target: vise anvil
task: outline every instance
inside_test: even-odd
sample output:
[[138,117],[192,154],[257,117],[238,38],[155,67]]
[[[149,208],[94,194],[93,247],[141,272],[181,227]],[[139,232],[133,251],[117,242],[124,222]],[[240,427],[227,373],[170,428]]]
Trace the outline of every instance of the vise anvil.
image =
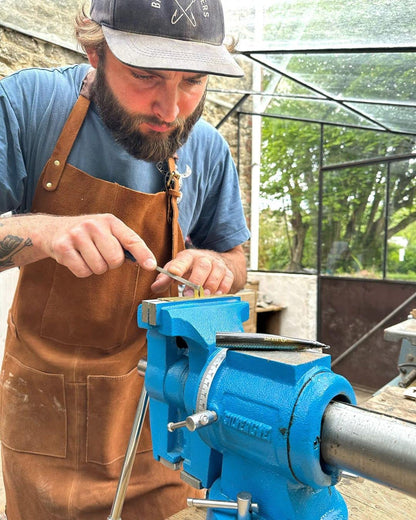
[[[235,502],[240,492],[249,492],[258,509],[252,512],[252,518],[259,519],[315,520],[319,518],[338,520],[347,518],[347,510],[343,499],[334,487],[339,477],[338,470],[331,468],[322,469],[320,454],[320,437],[322,417],[329,403],[335,399],[346,402],[355,402],[354,393],[350,384],[342,377],[333,373],[330,368],[330,357],[317,350],[246,350],[218,347],[216,341],[217,333],[242,332],[242,323],[248,316],[247,304],[235,296],[193,300],[147,301],[139,308],[138,321],[140,326],[148,329],[148,356],[145,382],[150,398],[150,417],[154,457],[174,469],[182,469],[182,478],[195,487],[209,489],[209,501]],[[220,519],[235,518],[235,512],[213,507],[210,511],[210,518]]]

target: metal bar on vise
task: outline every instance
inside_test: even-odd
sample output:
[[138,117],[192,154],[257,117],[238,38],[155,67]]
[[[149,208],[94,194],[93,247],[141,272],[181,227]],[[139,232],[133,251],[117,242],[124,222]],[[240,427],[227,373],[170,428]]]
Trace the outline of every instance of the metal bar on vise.
[[149,396],[144,384],[142,390],[138,404],[130,438],[117,488],[110,515],[106,520],[121,520],[121,514],[129,481],[135,458],[149,401]]
[[323,461],[329,465],[350,471],[363,477],[395,488],[416,497],[416,423],[410,422],[340,402],[332,402],[327,408],[323,418],[321,434],[321,454]]
[[328,345],[312,340],[294,338],[283,336],[263,333],[235,332],[218,332],[216,335],[216,343],[220,346],[225,346],[232,350],[256,349],[260,350],[263,348],[273,350],[302,350],[315,348],[326,349],[330,348]]

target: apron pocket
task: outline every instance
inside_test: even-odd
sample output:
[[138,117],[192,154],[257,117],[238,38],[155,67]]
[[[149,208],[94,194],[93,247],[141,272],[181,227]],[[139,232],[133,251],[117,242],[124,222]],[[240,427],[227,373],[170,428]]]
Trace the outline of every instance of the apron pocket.
[[[104,465],[112,463],[124,457],[130,436],[141,391],[144,380],[138,373],[136,367],[127,374],[122,376],[88,376],[87,388],[88,394],[87,443],[87,462]],[[151,450],[151,439],[148,414],[147,412],[137,453]]]
[[122,343],[128,325],[138,307],[135,303],[135,294],[136,282],[139,270],[134,264],[125,262],[120,268],[109,271],[102,275],[92,275],[86,278],[77,278],[66,267],[56,264],[52,285],[42,318],[41,327],[41,336],[67,345],[91,347],[107,350],[116,347]]
[[4,445],[13,450],[23,452],[62,458],[66,457],[67,435],[67,421],[63,375],[42,372],[24,365],[11,355],[6,354],[2,369],[2,391],[1,438]]

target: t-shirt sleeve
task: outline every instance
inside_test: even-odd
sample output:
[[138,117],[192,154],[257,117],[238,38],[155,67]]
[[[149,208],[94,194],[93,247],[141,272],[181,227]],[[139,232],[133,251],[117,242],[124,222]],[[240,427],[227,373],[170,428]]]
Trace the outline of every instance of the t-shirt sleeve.
[[221,137],[214,156],[216,161],[211,161],[211,171],[204,174],[209,176],[206,185],[204,200],[199,202],[201,207],[198,218],[190,233],[191,242],[197,247],[223,252],[243,243],[250,237],[247,227],[242,205],[237,171],[227,145]]
[[11,211],[19,210],[22,204],[24,192],[24,185],[27,174],[26,173],[25,163],[21,143],[21,133],[18,120],[5,91],[0,82],[0,213]]

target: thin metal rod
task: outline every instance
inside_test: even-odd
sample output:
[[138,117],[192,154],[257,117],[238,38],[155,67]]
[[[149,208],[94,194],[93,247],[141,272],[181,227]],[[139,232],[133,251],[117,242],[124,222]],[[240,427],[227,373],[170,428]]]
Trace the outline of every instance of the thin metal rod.
[[375,157],[370,159],[365,159],[343,163],[332,164],[326,166],[322,166],[322,171],[332,171],[340,169],[360,167],[370,165],[382,163],[387,163],[398,162],[415,159],[416,157],[416,153],[408,153],[404,154],[400,154],[388,156],[379,157]]
[[395,309],[387,316],[379,322],[369,331],[365,334],[350,347],[339,356],[331,363],[331,367],[333,367],[340,362],[359,346],[360,344],[381,327],[398,312],[407,305],[416,297],[416,293],[411,295],[411,296]]
[[245,93],[240,99],[225,115],[216,126],[215,128],[218,129],[226,122],[229,118],[244,102],[250,95],[251,94]]
[[125,499],[127,489],[136,454],[147,409],[149,400],[148,393],[144,384],[142,390],[138,404],[130,438],[125,457],[117,489],[112,508],[111,513],[107,520],[121,520],[121,514]]
[[367,46],[331,47],[319,47],[313,48],[309,47],[305,48],[287,48],[275,50],[265,49],[239,50],[239,53],[249,58],[257,54],[275,54],[279,55],[290,54],[300,54],[304,55],[313,54],[351,54],[362,53],[366,54],[387,53],[414,53],[416,49],[415,45],[390,45],[386,46],[372,45]]
[[414,131],[405,131],[382,128],[378,126],[368,126],[364,124],[352,124],[337,122],[333,122],[325,120],[294,116],[285,116],[278,114],[261,113],[259,112],[240,110],[239,114],[248,116],[252,116],[254,115],[287,121],[305,122],[312,124],[323,124],[326,126],[356,129],[387,133],[395,135],[401,135],[413,137],[416,132]]
[[383,264],[382,266],[383,280],[385,280],[387,276],[388,265],[388,245],[389,235],[388,237],[390,215],[389,208],[390,195],[391,189],[390,185],[391,177],[391,163],[388,161],[387,166],[386,187],[384,196],[385,206],[384,211],[385,215],[384,222],[383,252]]
[[[245,502],[247,499],[246,495],[250,496],[250,501],[252,496],[242,492],[237,497],[237,502],[231,501],[229,502],[222,500],[201,499],[189,498],[187,500],[187,505],[190,507],[212,508],[219,509],[238,510],[239,505],[239,501],[243,500],[243,498]],[[259,504],[250,502],[249,509],[253,512],[259,512]]]
[[331,466],[350,471],[365,478],[387,485],[416,497],[416,424],[376,412],[359,408],[349,404],[338,402],[332,402],[327,408],[323,418],[321,434],[321,455],[324,462]]

